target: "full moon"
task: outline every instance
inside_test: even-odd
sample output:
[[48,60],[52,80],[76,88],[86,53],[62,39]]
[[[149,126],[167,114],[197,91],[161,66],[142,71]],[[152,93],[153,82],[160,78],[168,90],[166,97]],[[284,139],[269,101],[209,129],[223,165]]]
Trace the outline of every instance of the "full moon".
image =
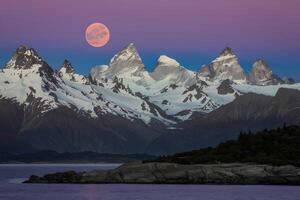
[[104,24],[100,23],[92,23],[94,24],[90,24],[87,28],[85,34],[86,39],[89,44],[94,47],[101,47],[105,46],[108,42],[110,38],[110,34],[109,30]]

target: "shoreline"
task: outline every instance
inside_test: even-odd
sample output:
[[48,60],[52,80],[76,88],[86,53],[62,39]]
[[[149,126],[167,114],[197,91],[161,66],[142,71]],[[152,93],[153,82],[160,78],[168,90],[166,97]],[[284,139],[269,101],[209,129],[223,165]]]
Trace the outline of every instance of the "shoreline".
[[97,170],[89,172],[77,172],[71,171],[60,173],[47,174],[41,177],[33,175],[23,183],[50,183],[73,184],[167,184],[196,185],[200,184],[205,185],[300,185],[300,168],[289,165],[281,166],[246,164],[237,163],[204,165],[182,165],[171,163],[126,163],[115,169],[109,170]]
[[90,161],[92,162],[10,162],[0,163],[0,166],[9,165],[57,165],[55,164],[60,165],[60,164],[65,165],[73,165],[80,164],[78,165],[84,164],[82,165],[87,164],[113,164],[111,165],[115,164],[118,165],[118,164],[120,165],[125,163],[123,162],[94,162]]

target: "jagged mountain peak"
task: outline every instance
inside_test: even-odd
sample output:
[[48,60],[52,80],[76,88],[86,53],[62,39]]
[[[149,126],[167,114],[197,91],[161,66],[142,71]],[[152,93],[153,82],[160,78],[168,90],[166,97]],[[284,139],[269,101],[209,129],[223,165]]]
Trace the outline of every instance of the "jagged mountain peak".
[[138,61],[142,64],[142,60],[139,54],[137,49],[134,44],[135,43],[131,43],[126,47],[124,48],[120,51],[111,59],[110,64],[111,65],[115,65],[115,64],[120,62],[121,61],[127,61],[131,60]]
[[66,73],[71,74],[75,73],[75,69],[73,67],[70,61],[66,59],[65,59],[62,65],[61,66],[59,71],[62,72]]
[[81,83],[86,84],[88,83],[88,79],[84,76],[76,73],[76,72],[71,63],[66,58],[60,68],[60,69],[57,74],[61,78],[63,78],[70,81],[80,82]]
[[16,54],[20,55],[24,54],[26,55],[35,57],[40,58],[38,54],[34,49],[29,47],[25,45],[20,45],[16,50],[14,54],[14,55]]
[[141,72],[145,71],[144,65],[140,56],[136,48],[133,43],[130,43],[129,45],[117,53],[111,60],[108,68],[104,71],[102,71],[103,76],[104,74],[109,77],[120,76],[124,75],[125,76],[129,76],[138,74]]
[[269,71],[271,71],[271,70],[268,65],[268,64],[265,60],[261,59],[259,59],[255,61],[253,65],[253,68],[257,68],[262,69]]
[[246,77],[247,77],[236,56],[233,52],[231,48],[227,47],[219,54],[219,56],[210,63],[212,64],[207,65],[203,65],[200,70],[198,76],[207,78],[208,79],[212,81],[216,81],[216,80],[221,82],[228,79],[233,81],[240,82],[246,82]]
[[225,62],[229,62],[233,60],[237,60],[237,58],[233,51],[230,47],[226,47],[219,55],[216,59],[212,61],[212,63]]
[[137,84],[147,86],[153,82],[153,80],[150,76],[144,65],[140,56],[136,48],[132,42],[129,45],[117,53],[111,60],[109,65],[102,65],[94,67],[91,71],[90,75],[96,83],[98,78],[98,80],[105,78],[106,79],[113,79],[116,75],[120,78],[124,78],[125,83],[126,81],[137,83]]
[[219,57],[227,56],[231,55],[235,55],[234,54],[233,50],[229,47],[226,47],[219,55]]
[[22,79],[26,77],[26,79],[33,79],[33,77],[37,79],[43,78],[42,79],[45,84],[43,86],[44,90],[49,90],[50,87],[52,87],[51,84],[58,86],[58,83],[53,70],[38,54],[33,48],[30,48],[24,45],[21,45],[20,47],[16,49],[12,57],[6,65],[4,71],[6,75],[16,77]]
[[261,59],[259,59],[253,64],[252,68],[250,76],[249,74],[249,79],[252,84],[263,85],[271,85],[283,83],[284,81],[274,74],[273,73],[271,69],[265,60]]
[[134,43],[129,43],[125,49],[127,49],[131,51],[137,51],[137,49]]
[[50,69],[50,68],[47,63],[42,60],[42,59],[35,50],[24,45],[22,45],[16,49],[12,57],[8,63],[7,63],[5,68],[8,69],[29,69],[38,65],[38,67],[42,67]]
[[252,66],[252,68],[251,72],[252,78],[259,79],[261,80],[265,78],[268,79],[273,73],[268,64],[265,60],[261,59],[257,59]]

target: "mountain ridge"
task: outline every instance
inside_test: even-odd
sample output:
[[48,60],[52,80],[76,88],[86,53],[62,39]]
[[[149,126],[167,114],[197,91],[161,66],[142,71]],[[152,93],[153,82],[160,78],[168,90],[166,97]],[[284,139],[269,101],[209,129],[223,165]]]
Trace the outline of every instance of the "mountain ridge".
[[[157,68],[152,72],[147,71],[135,46],[130,44],[113,57],[109,64],[92,68],[90,75],[86,77],[77,73],[69,60],[65,60],[59,70],[53,70],[38,54],[34,49],[24,46],[18,48],[6,66],[0,72],[0,107],[3,111],[0,117],[3,121],[3,126],[0,130],[0,143],[10,144],[24,150],[28,149],[33,151],[47,149],[60,152],[69,151],[74,152],[83,150],[110,153],[153,153],[172,152],[197,145],[195,141],[191,141],[187,137],[201,138],[203,133],[195,130],[205,127],[211,130],[211,137],[217,137],[216,142],[228,138],[235,137],[235,135],[216,135],[216,131],[225,132],[236,123],[234,130],[241,129],[246,127],[253,128],[255,124],[252,120],[257,116],[269,126],[276,125],[282,120],[297,124],[298,104],[289,99],[296,99],[300,88],[300,83],[284,83],[282,78],[278,81],[273,81],[274,76],[262,61],[258,64],[266,73],[259,74],[259,84],[249,82],[232,50],[227,47],[207,69],[211,72],[211,76],[203,76],[198,72],[192,72],[182,66],[175,60],[166,56],[161,56],[158,60]],[[219,125],[226,122],[225,115],[233,120],[222,130]],[[284,93],[281,98],[276,100],[278,90],[282,93],[282,89],[294,91]],[[258,107],[247,101],[247,97],[251,97]],[[281,105],[282,101],[288,103],[290,107]],[[249,115],[254,111],[258,111],[257,115]],[[168,143],[163,142],[169,136]],[[87,130],[89,137],[84,137]],[[180,142],[175,144],[176,137]],[[13,128],[15,120],[17,128]],[[234,69],[239,69],[236,75]],[[213,142],[207,139],[207,144]],[[285,109],[292,109],[288,113]],[[198,145],[205,145],[201,141]],[[263,126],[257,122],[258,127]],[[245,105],[244,109],[239,107]]]

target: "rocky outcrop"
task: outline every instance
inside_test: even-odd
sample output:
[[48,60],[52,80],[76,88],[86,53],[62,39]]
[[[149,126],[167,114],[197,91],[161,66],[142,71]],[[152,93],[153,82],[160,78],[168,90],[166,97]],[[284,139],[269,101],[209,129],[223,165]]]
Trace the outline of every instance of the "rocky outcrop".
[[218,94],[222,95],[231,94],[235,92],[231,85],[232,83],[233,85],[233,82],[227,79],[228,80],[224,80],[217,89],[218,90]]
[[283,166],[258,165],[246,164],[221,164],[199,165],[182,165],[171,163],[147,163],[143,164],[139,163],[133,164],[126,164],[114,170],[104,171],[83,172],[81,173],[70,172],[49,174],[42,177],[32,176],[24,183],[142,183],[146,184],[151,183],[178,184],[271,184],[294,185],[300,185],[300,169],[291,165]]

